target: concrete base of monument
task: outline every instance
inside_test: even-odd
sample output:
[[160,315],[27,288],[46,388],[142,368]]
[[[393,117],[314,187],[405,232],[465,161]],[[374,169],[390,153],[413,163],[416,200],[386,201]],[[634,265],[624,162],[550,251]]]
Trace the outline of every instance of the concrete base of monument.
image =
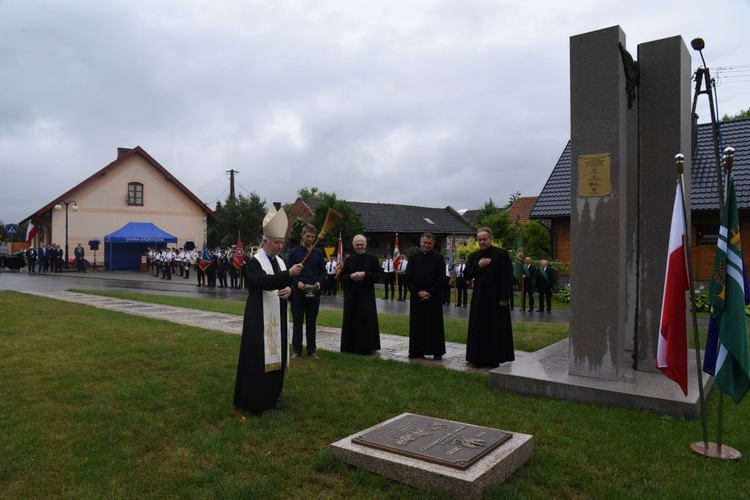
[[[423,490],[440,491],[456,498],[480,498],[487,487],[501,483],[533,457],[533,436],[494,429],[476,427],[465,424],[405,413],[331,444],[331,451],[336,457],[346,463]],[[381,447],[359,444],[368,436],[378,435],[393,440],[400,440],[399,445],[403,445],[407,440],[423,451],[433,445],[444,445],[448,447],[448,454],[460,447],[456,442],[467,441],[459,434],[465,429],[470,429],[471,436],[487,437],[493,432],[507,435],[501,444],[487,452],[463,470],[455,467],[437,463],[430,457],[419,458],[389,451]],[[420,418],[424,421],[437,422],[433,432],[424,432],[428,426],[414,425],[408,421],[413,418]],[[430,450],[434,456],[447,454]]]
[[[700,414],[698,379],[695,364],[694,351],[689,351],[688,396],[684,395],[679,386],[660,372],[633,371],[631,358],[627,355],[621,370],[623,375],[618,382],[568,374],[569,347],[568,338],[546,348],[489,371],[488,384],[490,388],[525,394],[599,405],[652,410],[657,413],[683,418],[698,418]],[[702,380],[706,396],[712,386],[712,378],[702,372]]]

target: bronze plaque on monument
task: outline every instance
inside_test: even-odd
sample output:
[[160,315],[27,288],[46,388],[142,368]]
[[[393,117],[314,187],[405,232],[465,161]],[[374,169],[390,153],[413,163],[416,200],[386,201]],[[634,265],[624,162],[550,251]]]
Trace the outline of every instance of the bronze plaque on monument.
[[500,430],[476,426],[413,414],[408,414],[395,419],[387,425],[353,438],[352,443],[370,447],[405,456],[462,470],[466,470],[486,455],[510,439],[513,434]]
[[610,194],[610,153],[596,154],[581,155],[579,158],[579,197],[595,197],[606,196]]

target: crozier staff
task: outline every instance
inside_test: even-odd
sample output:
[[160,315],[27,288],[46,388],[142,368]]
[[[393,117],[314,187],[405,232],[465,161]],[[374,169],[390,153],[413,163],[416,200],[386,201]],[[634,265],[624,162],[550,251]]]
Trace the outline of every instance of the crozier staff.
[[302,264],[296,264],[287,269],[284,262],[277,254],[283,249],[288,222],[286,215],[278,203],[265,216],[263,223],[264,236],[262,246],[247,265],[248,296],[245,310],[234,396],[234,407],[256,414],[275,408],[282,391],[288,353],[287,340],[287,300],[292,293],[291,278],[298,275],[303,268]]

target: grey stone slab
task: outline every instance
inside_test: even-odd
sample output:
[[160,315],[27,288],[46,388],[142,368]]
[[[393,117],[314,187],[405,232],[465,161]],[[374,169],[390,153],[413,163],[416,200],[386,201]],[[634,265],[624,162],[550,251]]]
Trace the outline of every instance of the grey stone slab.
[[[688,396],[684,395],[676,383],[661,373],[635,371],[627,365],[632,362],[629,352],[624,353],[621,369],[623,376],[616,381],[573,375],[568,372],[568,357],[569,353],[568,338],[555,344],[489,371],[488,384],[490,388],[518,393],[606,406],[653,410],[658,413],[684,418],[696,418],[700,415],[698,377],[694,362],[689,362],[688,387]],[[701,373],[704,389],[707,395],[714,379]]]
[[[637,370],[657,372],[655,366],[663,288],[672,212],[678,175],[675,166],[674,156],[681,152],[685,157],[684,169],[685,204],[690,207],[691,179],[691,56],[681,36],[639,44],[638,57],[641,69],[641,81],[639,93],[640,152],[639,157],[640,184],[639,205],[639,263],[637,334]],[[690,210],[686,211],[686,227],[690,228]]]
[[348,464],[370,471],[423,490],[443,492],[455,498],[481,498],[483,492],[487,487],[501,483],[533,457],[533,436],[510,431],[513,437],[466,470],[461,470],[353,443],[352,440],[365,433],[373,431],[388,425],[396,420],[414,414],[404,413],[389,420],[352,435],[331,444],[331,452],[338,458]]
[[[637,156],[628,145],[636,128],[637,109],[628,109],[625,77],[618,43],[625,46],[625,35],[618,25],[613,27],[570,37],[571,152],[571,268],[583,271],[571,274],[571,292],[576,296],[570,307],[570,345],[569,370],[571,374],[613,380],[621,378],[621,358],[625,346],[627,326],[634,318],[636,283],[635,267],[637,246],[636,234]],[[580,160],[584,155],[608,155],[610,166],[610,184],[608,193],[595,196],[579,196]]]

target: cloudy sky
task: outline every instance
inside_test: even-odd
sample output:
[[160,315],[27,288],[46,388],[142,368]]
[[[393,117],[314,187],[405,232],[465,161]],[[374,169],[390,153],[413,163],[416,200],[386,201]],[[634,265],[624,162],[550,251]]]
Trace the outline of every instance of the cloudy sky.
[[[706,40],[704,55],[718,81],[719,113],[734,114],[750,106],[750,78],[740,70],[750,67],[749,0],[674,0],[650,1],[576,0],[453,0],[317,0],[313,2],[269,0],[0,0],[0,172],[0,222],[19,222],[116,158],[116,148],[141,146],[207,204],[227,198],[229,182],[226,170],[238,170],[237,193],[255,192],[267,201],[292,202],[300,188],[315,186],[349,200],[475,209],[491,198],[500,205],[516,190],[528,197],[539,193],[569,138],[569,37],[618,24],[626,32],[628,49],[635,55],[637,44],[681,34],[687,44],[698,35]],[[698,109],[702,123],[710,118],[704,97]],[[693,68],[701,63],[693,51]]]

